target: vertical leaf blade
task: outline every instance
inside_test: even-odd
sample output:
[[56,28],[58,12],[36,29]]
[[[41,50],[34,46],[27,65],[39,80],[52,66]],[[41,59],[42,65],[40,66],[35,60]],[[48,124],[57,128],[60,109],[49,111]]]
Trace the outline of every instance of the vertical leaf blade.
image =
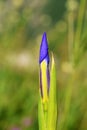
[[57,115],[57,95],[56,80],[56,72],[55,68],[54,59],[52,55],[52,62],[50,74],[50,89],[49,94],[48,109],[48,117],[47,124],[48,130],[56,130]]
[[39,95],[38,108],[38,118],[39,126],[39,130],[46,130],[46,125],[44,113],[42,101],[40,94]]

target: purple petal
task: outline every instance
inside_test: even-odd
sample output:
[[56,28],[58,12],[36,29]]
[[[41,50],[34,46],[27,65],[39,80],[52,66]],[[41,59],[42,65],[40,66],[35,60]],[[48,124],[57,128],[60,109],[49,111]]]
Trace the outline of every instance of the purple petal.
[[48,45],[46,33],[45,31],[43,34],[41,45],[40,48],[39,61],[40,64],[43,60],[46,60],[47,64],[49,63],[49,56],[48,49]]

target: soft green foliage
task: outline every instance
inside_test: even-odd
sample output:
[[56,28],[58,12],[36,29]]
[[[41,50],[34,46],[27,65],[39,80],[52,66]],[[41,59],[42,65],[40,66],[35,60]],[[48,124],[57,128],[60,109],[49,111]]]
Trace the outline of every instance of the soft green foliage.
[[[49,50],[53,52],[55,59],[57,80],[58,96],[58,130],[87,130],[87,0],[47,0],[49,1],[43,0],[0,0],[0,130],[12,130],[13,127],[18,127],[22,130],[38,130],[38,122],[37,113],[38,109],[37,105],[38,101],[38,90],[39,86],[38,75],[38,56],[39,48],[41,40],[41,36],[44,31],[46,31],[48,36],[49,42]],[[27,117],[30,121],[30,123],[27,127],[24,122]]]

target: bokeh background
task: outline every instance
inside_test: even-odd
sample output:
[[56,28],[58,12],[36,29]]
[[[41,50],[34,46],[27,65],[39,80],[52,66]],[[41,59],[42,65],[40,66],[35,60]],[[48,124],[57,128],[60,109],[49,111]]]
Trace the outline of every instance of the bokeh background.
[[39,53],[39,48],[41,41],[42,35],[44,31],[48,33],[47,34],[49,45],[49,51],[54,53],[55,60],[56,66],[57,77],[58,99],[58,130],[87,130],[87,4],[86,0],[25,0],[0,0],[0,130],[38,130],[38,119],[37,115],[38,103],[39,75],[38,77],[39,67],[38,63]]

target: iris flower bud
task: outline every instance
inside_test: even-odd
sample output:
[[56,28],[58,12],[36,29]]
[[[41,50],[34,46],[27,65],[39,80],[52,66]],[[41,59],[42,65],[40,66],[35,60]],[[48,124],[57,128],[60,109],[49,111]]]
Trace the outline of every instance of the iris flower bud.
[[56,76],[55,65],[53,56],[52,54],[51,66],[49,70],[49,63],[50,61],[48,49],[48,44],[47,39],[45,31],[42,38],[40,49],[39,60],[39,66],[40,70],[39,73],[40,83],[39,92],[38,109],[38,116],[39,126],[39,130],[56,130],[57,114],[57,97],[56,92],[57,94],[56,87]]
[[42,38],[42,40],[40,48],[39,60],[40,68],[40,90],[41,96],[43,100],[43,102],[46,102],[48,99],[49,92],[50,82],[49,65],[49,60],[51,59],[49,59],[48,44],[47,39],[45,31]]

